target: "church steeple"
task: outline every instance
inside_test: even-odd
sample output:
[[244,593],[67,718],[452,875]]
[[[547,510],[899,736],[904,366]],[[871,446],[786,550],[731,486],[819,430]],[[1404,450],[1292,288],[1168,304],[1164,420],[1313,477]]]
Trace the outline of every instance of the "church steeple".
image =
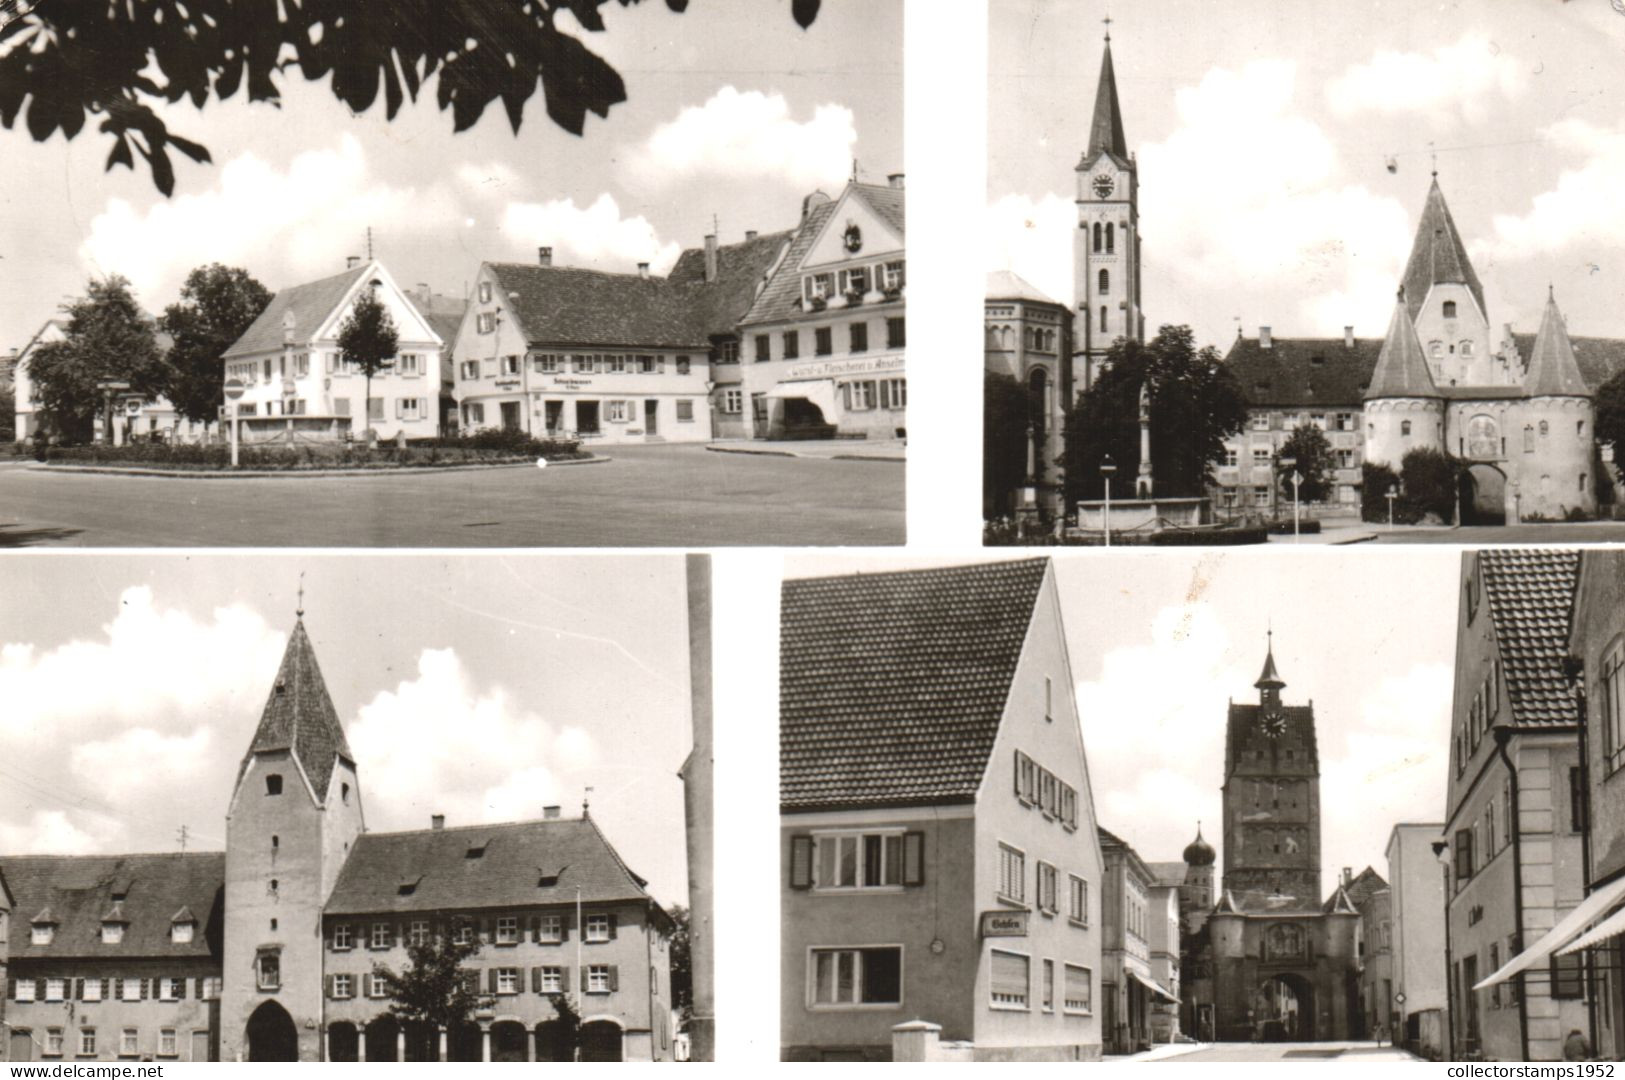
[[1284,681],[1279,674],[1273,656],[1273,630],[1267,632],[1267,650],[1263,669],[1259,678],[1254,684],[1256,688],[1263,690],[1272,689],[1278,691],[1286,686]]
[[341,760],[352,765],[354,760],[322,676],[302,619],[298,617],[240,773],[245,770],[255,754],[289,751],[310,781],[318,802],[325,800],[336,762]]
[[1084,155],[1084,161],[1092,161],[1102,152],[1110,153],[1120,165],[1128,163],[1128,152],[1117,91],[1108,29],[1106,37],[1088,145]]

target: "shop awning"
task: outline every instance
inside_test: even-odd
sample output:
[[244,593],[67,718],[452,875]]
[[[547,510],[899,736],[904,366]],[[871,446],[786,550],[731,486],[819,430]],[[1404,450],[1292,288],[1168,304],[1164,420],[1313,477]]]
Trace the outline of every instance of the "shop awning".
[[1568,955],[1582,950],[1625,932],[1625,907],[1611,915],[1575,941],[1559,950],[1559,955]]
[[1625,896],[1625,878],[1621,878],[1591,894],[1532,945],[1471,989],[1478,990],[1495,986],[1539,963],[1545,961],[1555,952],[1572,941]]
[[1125,968],[1126,972],[1131,979],[1138,982],[1157,998],[1169,1004],[1179,1004],[1179,999],[1169,991],[1153,980],[1141,975],[1132,968]]
[[836,422],[837,412],[836,388],[833,379],[813,379],[778,383],[765,395],[771,399],[800,398],[807,400],[818,407],[823,415],[824,422],[832,424]]

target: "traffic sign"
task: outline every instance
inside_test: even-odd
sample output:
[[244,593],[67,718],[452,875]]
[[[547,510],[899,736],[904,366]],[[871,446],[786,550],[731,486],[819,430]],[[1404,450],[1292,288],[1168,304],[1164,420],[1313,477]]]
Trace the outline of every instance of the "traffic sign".
[[239,399],[244,395],[246,387],[244,383],[235,377],[226,380],[224,384],[224,392],[227,399],[231,401],[235,401]]

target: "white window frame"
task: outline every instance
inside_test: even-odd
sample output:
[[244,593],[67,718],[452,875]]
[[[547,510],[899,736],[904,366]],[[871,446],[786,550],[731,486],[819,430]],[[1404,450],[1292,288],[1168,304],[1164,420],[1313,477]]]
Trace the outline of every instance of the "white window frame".
[[587,983],[585,993],[592,994],[607,994],[611,992],[610,985],[610,965],[606,964],[587,965]]
[[96,1054],[96,1029],[92,1027],[82,1027],[79,1031],[79,1056],[92,1056]]
[[155,980],[158,999],[162,1001],[174,1001],[179,1000],[179,988],[180,980],[176,978],[164,977]]
[[45,995],[43,1000],[47,1002],[60,1002],[67,999],[68,979],[60,977],[48,977],[45,981]]
[[604,419],[608,422],[622,423],[627,422],[627,402],[623,400],[607,400],[605,404],[605,414]]
[[[1011,949],[989,948],[990,995],[988,1000],[989,1008],[995,1011],[1015,1011],[1028,1012],[1032,1011],[1032,955]],[[1026,989],[1023,998],[1019,1003],[1013,1001],[1001,1002],[991,989],[992,957],[1001,954],[1020,958],[1027,963]]]
[[[1094,1011],[1093,1006],[1094,985],[1092,969],[1084,965],[1063,962],[1061,986],[1062,1012],[1068,1015],[1092,1015]],[[1075,1007],[1067,996],[1067,974],[1070,970],[1083,973],[1088,993],[1088,1002],[1082,1007]]]
[[[861,945],[809,946],[806,951],[805,1003],[809,1011],[897,1011],[903,1008],[906,995],[906,947],[900,943],[874,943]],[[864,1002],[862,956],[865,950],[896,949],[898,957],[898,974],[899,1000],[895,1002]],[[836,1001],[818,1002],[817,958],[819,954],[832,954],[837,957],[836,964],[838,973],[839,955],[848,953],[853,955],[853,1000],[849,1002]]]
[[139,1052],[139,1029],[128,1027],[121,1028],[120,1036],[119,1057],[136,1056]]
[[518,920],[517,916],[497,916],[495,923],[495,932],[494,943],[507,945],[519,943],[519,937]]
[[373,922],[369,929],[368,947],[372,949],[386,949],[390,947],[392,935],[390,923],[382,922]]
[[54,938],[54,923],[32,924],[30,943],[34,945],[50,945]]
[[347,951],[354,948],[354,938],[351,923],[339,923],[334,926],[332,947],[336,951]]
[[1058,885],[1059,873],[1055,866],[1040,859],[1037,863],[1035,886],[1035,907],[1044,914],[1053,915],[1058,914]]
[[463,923],[456,926],[453,930],[452,936],[453,944],[460,945],[469,945],[475,943],[475,929],[470,923]]
[[[903,883],[906,828],[893,828],[858,830],[823,830],[814,832],[812,879],[814,892],[822,893],[870,893],[903,891]],[[834,844],[837,873],[842,850],[847,841],[851,841],[854,864],[853,884],[826,884],[821,881],[824,859],[822,853],[826,843]],[[881,881],[871,883],[867,881],[867,862],[865,851],[869,837],[879,838],[881,845]],[[887,857],[887,850],[895,844],[896,850],[897,881],[885,882],[886,868],[892,863]]]
[[162,1057],[178,1057],[177,1029],[173,1028],[160,1028],[157,1056]]
[[419,354],[413,353],[402,353],[398,359],[398,373],[403,376],[416,376],[422,373]]
[[121,999],[127,1001],[140,1000],[142,996],[141,989],[142,980],[138,978],[123,978]]
[[565,989],[563,981],[563,971],[561,967],[555,966],[542,966],[541,971],[540,992],[544,994],[563,993]]
[[409,923],[408,938],[408,944],[413,946],[428,945],[431,936],[429,920],[414,920]]
[[171,924],[171,939],[173,944],[189,944],[194,940],[195,930],[195,923],[188,921],[179,921]]
[[87,1002],[98,1002],[103,1000],[103,978],[87,978],[84,984],[83,1000]]
[[538,923],[537,942],[545,944],[557,944],[563,942],[563,918],[559,915],[541,915]]
[[[1025,907],[1025,875],[1026,855],[1025,851],[1000,841],[998,845],[998,855],[996,893],[999,900]],[[1007,886],[1015,884],[1015,892],[1007,892]]]
[[16,1002],[32,1002],[36,1000],[34,979],[29,978],[19,978],[16,985]]
[[610,931],[610,916],[606,913],[586,914],[583,923],[583,941],[589,943],[603,943],[611,940]]
[[350,999],[354,997],[354,976],[347,973],[338,973],[334,975],[333,995],[335,999]]
[[743,393],[740,387],[729,387],[723,391],[723,412],[732,415],[742,414],[743,404]]
[[496,994],[507,996],[516,995],[520,992],[519,969],[514,967],[496,968]]
[[1069,920],[1086,929],[1089,925],[1089,880],[1074,874],[1069,874]]
[[43,1054],[48,1057],[59,1057],[63,1055],[64,1037],[63,1029],[58,1027],[47,1028],[46,1039]]

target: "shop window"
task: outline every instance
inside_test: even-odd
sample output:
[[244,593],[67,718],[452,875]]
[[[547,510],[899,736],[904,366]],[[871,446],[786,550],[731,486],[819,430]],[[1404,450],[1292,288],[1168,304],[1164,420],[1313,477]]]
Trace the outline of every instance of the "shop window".
[[990,1003],[992,1008],[1003,1010],[1025,1010],[1029,1008],[1030,978],[1030,958],[1022,954],[995,949],[990,954]]
[[852,949],[833,949],[813,948],[810,955],[809,980],[809,1005],[814,1008],[834,1008],[870,1005],[902,1005],[902,975],[903,951],[901,945]]

